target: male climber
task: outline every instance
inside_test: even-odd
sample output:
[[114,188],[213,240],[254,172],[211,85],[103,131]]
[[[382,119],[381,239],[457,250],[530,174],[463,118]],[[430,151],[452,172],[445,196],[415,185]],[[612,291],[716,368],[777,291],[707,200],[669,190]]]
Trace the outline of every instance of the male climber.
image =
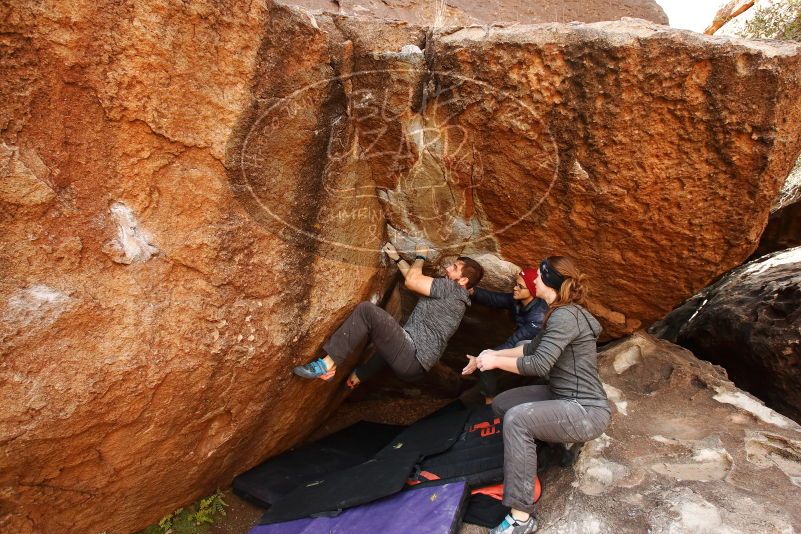
[[407,322],[403,327],[385,310],[369,302],[361,302],[323,346],[326,356],[292,370],[296,375],[308,379],[319,378],[330,382],[334,377],[337,365],[341,364],[368,340],[372,341],[377,353],[365,364],[353,371],[346,382],[352,390],[386,364],[400,379],[411,382],[419,380],[439,360],[449,340],[458,327],[470,301],[468,290],[478,284],[483,275],[483,269],[479,263],[468,257],[460,257],[446,269],[446,277],[434,278],[422,274],[422,268],[429,252],[426,247],[418,245],[415,250],[415,259],[411,265],[399,256],[395,247],[390,242],[382,249],[397,265],[404,277],[406,288],[420,296]]
[[[538,269],[529,267],[518,273],[512,294],[490,291],[476,287],[470,291],[474,302],[491,307],[507,309],[512,312],[516,328],[508,339],[492,350],[499,350],[512,348],[524,343],[528,343],[538,335],[542,327],[544,317],[548,310],[548,304],[540,298],[536,297],[535,281],[538,275]],[[497,394],[510,388],[526,385],[529,378],[496,369],[481,372],[479,379],[479,390],[489,405]],[[465,375],[473,373],[477,369],[475,356],[467,355],[468,363],[461,373]]]

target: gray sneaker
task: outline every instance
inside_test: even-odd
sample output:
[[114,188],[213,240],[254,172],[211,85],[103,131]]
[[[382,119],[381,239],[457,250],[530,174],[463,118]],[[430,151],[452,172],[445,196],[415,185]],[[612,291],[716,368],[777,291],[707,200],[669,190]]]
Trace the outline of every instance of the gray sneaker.
[[500,524],[493,529],[489,531],[489,534],[527,534],[535,532],[537,529],[537,521],[535,516],[531,515],[528,520],[521,522],[515,519],[509,513]]

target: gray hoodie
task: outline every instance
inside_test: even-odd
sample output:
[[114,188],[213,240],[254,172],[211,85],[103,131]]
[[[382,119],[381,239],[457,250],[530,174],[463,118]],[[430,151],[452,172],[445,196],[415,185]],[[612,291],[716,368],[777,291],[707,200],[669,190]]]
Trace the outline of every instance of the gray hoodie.
[[570,304],[554,309],[543,331],[530,343],[524,346],[524,355],[517,360],[518,371],[523,375],[534,375],[548,378],[550,390],[555,399],[574,399],[583,405],[603,407],[611,411],[598,373],[596,344],[602,328],[598,321],[580,305]]

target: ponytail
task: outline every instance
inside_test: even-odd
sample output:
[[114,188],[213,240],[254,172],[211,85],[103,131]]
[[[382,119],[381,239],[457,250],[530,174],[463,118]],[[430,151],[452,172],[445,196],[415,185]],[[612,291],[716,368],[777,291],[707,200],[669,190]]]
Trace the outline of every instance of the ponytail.
[[550,305],[544,320],[544,325],[547,325],[548,320],[553,312],[558,308],[570,304],[577,304],[586,307],[589,295],[589,290],[587,282],[587,277],[579,271],[573,259],[566,256],[552,256],[547,259],[553,267],[564,279],[557,293],[557,297]]

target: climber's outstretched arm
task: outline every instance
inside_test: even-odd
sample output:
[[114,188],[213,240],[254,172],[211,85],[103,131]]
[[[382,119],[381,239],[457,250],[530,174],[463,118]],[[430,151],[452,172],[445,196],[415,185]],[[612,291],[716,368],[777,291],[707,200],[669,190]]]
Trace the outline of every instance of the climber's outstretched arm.
[[422,269],[429,252],[428,247],[417,245],[415,249],[415,260],[410,264],[400,257],[395,248],[391,243],[387,243],[383,249],[387,254],[398,266],[405,279],[405,286],[410,290],[422,296],[430,296],[432,282],[433,278],[423,274]]

